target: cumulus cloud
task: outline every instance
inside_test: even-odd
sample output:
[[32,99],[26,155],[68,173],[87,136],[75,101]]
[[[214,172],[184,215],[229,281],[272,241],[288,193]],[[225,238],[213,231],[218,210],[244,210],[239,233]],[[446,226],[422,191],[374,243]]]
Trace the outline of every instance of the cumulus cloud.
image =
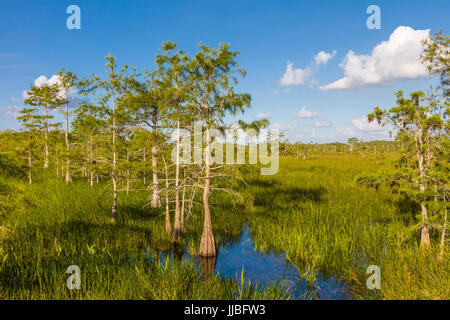
[[[53,75],[49,78],[48,78],[44,75],[40,76],[34,80],[34,85],[38,87],[45,85],[52,85],[59,84],[62,82],[61,81],[58,75]],[[70,102],[69,104],[69,108],[72,108],[76,106],[78,102],[78,99],[74,98],[76,99],[70,98],[77,95],[77,91],[75,88],[71,88],[68,93]],[[65,99],[65,93],[63,89],[61,89],[58,93],[59,98]],[[22,97],[24,100],[28,98],[28,91],[26,90],[22,92]]]
[[367,119],[367,117],[360,117],[362,118],[357,118],[352,120],[352,124],[359,130],[364,131],[372,131],[370,132],[379,131],[383,131],[387,129],[384,127],[376,121],[374,121],[369,123]]
[[391,84],[398,80],[414,79],[426,76],[428,73],[426,68],[420,61],[420,55],[423,49],[422,45],[422,41],[428,38],[430,30],[416,30],[407,26],[399,26],[390,36],[389,41],[384,41],[377,45],[372,51],[370,55],[357,55],[353,51],[349,51],[342,63],[339,66],[344,69],[345,75],[344,77],[332,83],[320,87],[321,90],[348,90],[387,85]]
[[321,51],[314,56],[314,61],[311,61],[310,66],[303,69],[300,68],[294,69],[294,64],[288,61],[285,73],[280,80],[280,84],[284,86],[302,85],[308,82],[310,78],[313,74],[317,72],[318,66],[322,64],[326,65],[334,56],[337,52],[334,49],[332,53],[328,53],[324,51]]
[[314,56],[314,58],[316,65],[320,65],[322,64],[326,65],[335,55],[336,54],[336,50],[333,50],[332,53],[328,53],[324,51],[320,51],[317,55]]
[[256,117],[257,120],[265,119],[269,119],[271,116],[271,112],[266,112],[268,113],[258,113]]
[[397,130],[391,125],[387,125],[383,126],[375,121],[369,123],[366,116],[365,117],[357,118],[352,120],[352,124],[360,133],[365,134],[369,137],[377,137],[385,139],[390,138],[391,132],[395,132]]
[[289,62],[287,65],[286,71],[282,77],[280,81],[280,84],[284,86],[299,85],[306,83],[313,72],[310,67],[308,67],[304,69],[294,69],[293,67],[293,63]]
[[308,118],[314,118],[318,116],[319,114],[316,112],[311,111],[307,110],[306,111],[306,106],[303,106],[301,110],[297,112],[294,113],[293,116],[295,118],[303,119]]
[[[44,85],[53,85],[59,83],[60,83],[59,78],[57,75],[53,75],[49,80],[46,76],[42,75],[40,76],[34,80],[34,86],[39,87],[43,86]],[[24,100],[28,98],[29,97],[28,92],[27,90],[26,90],[22,92],[22,96]]]

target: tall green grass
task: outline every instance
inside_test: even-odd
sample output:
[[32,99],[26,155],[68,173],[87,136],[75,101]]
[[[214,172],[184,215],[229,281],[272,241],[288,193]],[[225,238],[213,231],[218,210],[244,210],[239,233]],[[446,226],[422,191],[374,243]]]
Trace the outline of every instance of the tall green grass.
[[[425,257],[417,247],[417,233],[414,229],[416,204],[389,190],[376,190],[358,187],[355,183],[355,177],[362,172],[379,170],[374,160],[354,154],[315,154],[312,159],[304,160],[285,157],[281,159],[279,174],[272,176],[260,176],[257,170],[245,169],[246,184],[226,181],[241,192],[242,198],[234,199],[222,194],[215,194],[211,200],[215,237],[219,244],[239,237],[244,225],[248,223],[256,245],[263,252],[272,250],[286,253],[287,257],[313,287],[317,272],[344,280],[348,288],[356,298],[373,299],[449,299],[450,295],[448,283],[450,268],[447,257],[442,263],[435,260],[437,239],[433,239],[434,247]],[[7,213],[0,216],[0,225],[9,231],[0,231],[0,299],[266,299],[290,298],[282,288],[272,285],[261,286],[245,283],[241,279],[225,280],[217,276],[205,282],[194,259],[149,259],[174,249],[170,239],[164,231],[163,212],[147,207],[149,192],[141,191],[119,194],[119,219],[117,225],[110,225],[111,187],[106,183],[96,184],[93,189],[85,181],[76,181],[68,185],[54,177],[41,174],[31,186],[18,179],[3,181],[14,193],[14,199],[7,203]],[[193,255],[197,251],[203,225],[202,208],[197,206],[189,219],[181,247],[187,246]],[[366,267],[373,264],[380,266],[382,275],[381,290],[368,290],[366,286]],[[65,272],[69,264],[81,267],[82,289],[69,291],[66,286],[68,276]],[[387,169],[391,168],[390,160],[396,155],[388,154],[382,166]]]
[[[274,286],[269,286],[263,290],[252,284],[244,284],[236,280],[226,280],[216,276],[207,281],[203,280],[201,269],[193,259],[185,260],[168,259],[164,261],[150,258],[172,249],[171,239],[164,231],[164,218],[160,211],[146,206],[149,192],[134,192],[119,196],[119,219],[116,225],[109,224],[111,198],[110,187],[106,184],[100,184],[91,189],[85,182],[77,181],[68,185],[51,177],[42,176],[37,184],[29,186],[17,181],[17,186],[22,190],[21,203],[17,208],[7,214],[7,219],[2,219],[1,225],[12,231],[3,235],[0,244],[0,299],[272,299],[287,298],[285,290]],[[69,275],[64,273],[69,265],[78,265],[81,270],[81,290],[68,290],[66,284]],[[229,224],[216,221],[218,239],[222,241],[238,233],[239,225],[227,230]],[[198,212],[185,236],[192,240],[200,238],[201,230],[199,223],[201,216]]]
[[[301,271],[312,267],[325,275],[335,275],[346,282],[349,289],[355,297],[364,298],[405,299],[450,299],[450,287],[448,281],[450,274],[448,259],[441,263],[436,260],[438,238],[433,239],[434,246],[432,252],[427,256],[423,256],[417,245],[418,231],[411,227],[418,223],[413,219],[418,208],[415,203],[398,194],[394,194],[389,190],[375,190],[356,186],[354,182],[356,176],[362,172],[378,170],[373,160],[350,154],[321,154],[309,160],[296,160],[292,158],[283,158],[280,173],[274,176],[264,177],[258,175],[248,176],[249,186],[245,191],[254,197],[255,213],[250,216],[250,227],[257,246],[262,250],[274,249],[286,253],[292,263]],[[367,278],[366,269],[368,265],[378,265],[381,269],[381,290],[368,290],[366,283]],[[383,166],[389,170],[391,164],[387,160]]]

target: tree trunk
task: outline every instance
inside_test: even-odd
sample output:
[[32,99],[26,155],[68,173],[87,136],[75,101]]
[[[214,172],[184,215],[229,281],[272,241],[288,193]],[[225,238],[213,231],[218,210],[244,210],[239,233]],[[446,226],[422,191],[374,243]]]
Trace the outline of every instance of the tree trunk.
[[[161,207],[159,184],[157,169],[158,162],[157,157],[157,142],[155,141],[153,146],[152,147],[151,151],[152,155],[152,167],[153,175],[152,196],[151,207],[153,208],[157,208]],[[157,117],[157,110],[155,109],[153,113],[152,124],[153,126],[152,131],[154,135],[154,137],[156,141],[157,127],[158,120]]]
[[56,174],[58,180],[59,178],[59,160],[58,155],[58,151],[56,148]]
[[[422,223],[421,234],[420,247],[426,251],[430,246],[429,228],[428,223],[428,215],[427,208],[425,203],[425,199],[421,199],[420,206],[421,204],[421,211]],[[425,187],[423,179],[425,178],[425,173],[423,165],[423,155],[419,153],[417,155],[418,159],[418,163],[420,178],[419,187],[423,197],[425,192]]]
[[213,257],[217,255],[216,251],[215,242],[214,236],[212,230],[211,218],[209,202],[210,186],[210,142],[209,129],[210,128],[206,127],[206,144],[205,151],[206,155],[205,160],[205,183],[203,196],[204,214],[204,224],[202,236],[200,246],[199,252],[199,256],[204,257]]
[[153,175],[152,196],[151,207],[153,208],[157,208],[161,207],[160,193],[159,186],[159,181],[157,171],[157,147],[153,145],[152,150],[152,165]]
[[127,163],[127,175],[126,188],[126,192],[127,196],[129,194],[130,184],[130,178],[129,161],[129,154],[127,149],[126,159]]
[[144,170],[143,175],[143,184],[145,187],[146,183],[146,173],[145,169],[146,157],[146,147],[144,147],[143,152],[143,166]]
[[180,146],[179,142],[180,126],[179,121],[177,121],[177,141],[176,150],[177,154],[176,155],[176,159],[175,186],[175,217],[173,233],[173,241],[178,241],[181,231],[181,224],[179,196],[179,177],[180,169],[179,158]]
[[66,106],[65,104],[66,109],[65,116],[66,123],[65,136],[65,140],[67,152],[66,167],[66,174],[65,179],[66,183],[68,183],[72,181],[71,175],[70,172],[70,163],[69,154],[70,150],[69,137],[69,122],[68,103],[66,99]]
[[[429,227],[427,224],[424,224],[421,229],[421,234],[420,247],[425,250],[427,250],[430,246]],[[426,213],[426,209],[427,210],[423,203],[421,203],[422,211],[422,217],[424,214],[424,209]]]
[[28,173],[29,183],[31,186],[32,182],[32,167],[31,150],[29,145],[28,147]]
[[113,196],[112,213],[110,221],[112,225],[116,223],[117,215],[117,180],[115,176],[115,172],[114,171],[112,175],[113,189]]
[[117,187],[116,166],[116,126],[115,105],[115,95],[114,88],[112,93],[113,105],[113,115],[112,124],[113,128],[112,137],[113,159],[113,164],[112,171],[111,175],[113,184],[113,197],[112,212],[110,221],[113,225],[114,224],[116,223],[117,215]]
[[[185,205],[186,185],[186,183],[184,183],[183,186],[183,190],[181,204],[181,216],[180,221],[181,225],[181,229],[182,233],[184,231],[184,227]],[[186,175],[184,170],[184,172],[183,175],[185,180]]]
[[93,162],[93,135],[91,131],[90,136],[90,185],[92,188],[94,184],[93,177],[94,179]]
[[447,230],[447,213],[446,194],[446,186],[444,186],[443,198],[444,206],[444,221],[443,228],[441,236],[440,247],[440,252],[438,258],[439,261],[443,261],[444,257],[445,239],[446,234]]
[[48,108],[46,104],[45,109],[45,119],[44,123],[45,129],[44,128],[45,140],[45,153],[44,164],[44,168],[48,168],[49,166],[49,157],[48,138]]
[[164,162],[166,182],[165,183],[165,210],[166,208],[165,217],[165,229],[167,234],[170,235],[172,231],[172,228],[170,216],[169,197],[169,176],[168,167],[166,162],[163,157]]

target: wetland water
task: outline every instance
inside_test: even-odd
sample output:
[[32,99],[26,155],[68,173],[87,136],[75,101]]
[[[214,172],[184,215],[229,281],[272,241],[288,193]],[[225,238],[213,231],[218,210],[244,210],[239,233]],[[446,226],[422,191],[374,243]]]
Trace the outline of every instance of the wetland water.
[[[196,259],[199,263],[205,276],[210,277],[213,273],[227,279],[240,279],[243,270],[245,283],[249,281],[253,284],[257,284],[259,288],[264,287],[270,283],[275,281],[281,284],[286,288],[293,299],[332,299],[341,300],[352,299],[352,297],[347,291],[343,282],[337,280],[333,277],[326,277],[320,273],[315,273],[315,281],[313,285],[309,285],[305,278],[299,272],[286,258],[285,254],[277,254],[273,252],[263,253],[257,250],[254,245],[249,228],[245,226],[238,240],[226,242],[221,244],[218,249],[218,255],[216,259]],[[189,259],[187,255],[184,256]]]

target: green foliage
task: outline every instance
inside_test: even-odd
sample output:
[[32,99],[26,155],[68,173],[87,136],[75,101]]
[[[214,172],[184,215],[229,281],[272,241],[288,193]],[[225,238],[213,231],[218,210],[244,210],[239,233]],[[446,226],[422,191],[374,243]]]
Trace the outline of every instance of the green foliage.
[[[226,130],[225,116],[243,113],[251,104],[250,94],[237,92],[238,79],[246,74],[237,64],[238,53],[223,43],[217,48],[201,45],[198,52],[190,57],[171,42],[164,42],[156,59],[156,70],[140,74],[126,65],[118,70],[114,56],[106,56],[106,79],[95,76],[89,82],[64,69],[59,72],[59,82],[53,85],[31,86],[20,117],[23,132],[4,131],[0,136],[0,299],[289,299],[283,287],[276,284],[245,283],[243,279],[223,279],[218,275],[204,282],[194,256],[198,254],[204,220],[202,203],[211,207],[214,237],[218,244],[238,237],[244,225],[249,224],[257,249],[264,253],[283,251],[305,281],[311,298],[316,294],[318,275],[345,281],[346,287],[358,298],[408,299],[412,298],[447,299],[450,295],[445,283],[449,276],[445,258],[437,261],[417,249],[417,230],[430,228],[430,252],[448,256],[448,248],[445,244],[450,150],[449,130],[448,73],[448,38],[439,34],[429,42],[423,59],[429,63],[430,71],[441,76],[441,87],[426,95],[423,91],[412,92],[408,99],[401,90],[396,93],[396,107],[385,110],[376,107],[367,120],[397,127],[395,141],[362,141],[353,136],[347,143],[290,143],[286,138],[280,145],[282,157],[280,172],[275,176],[260,176],[256,166],[212,166],[200,164],[171,164],[169,159],[176,144],[171,141],[169,129],[175,127],[191,130],[195,121],[206,123],[204,147],[211,146],[209,129]],[[375,293],[367,291],[365,267],[370,264],[379,265],[383,271],[382,290]],[[82,267],[83,290],[67,291],[64,270],[73,263]],[[184,228],[176,246],[164,226],[164,217],[170,224],[174,207],[176,222],[180,222],[180,204],[185,208]],[[49,113],[65,104],[66,129],[62,131]],[[238,120],[239,127],[258,131],[268,126],[270,121],[265,119],[248,123]],[[85,101],[79,101],[69,130],[69,105],[77,95],[89,95]],[[165,207],[149,206],[150,189],[153,194],[165,193]],[[73,178],[63,183],[61,178],[69,169]],[[107,223],[113,197],[112,215],[115,226]],[[185,245],[186,255],[175,255],[176,249]],[[149,181],[152,175],[165,182],[163,189],[161,182]]]

